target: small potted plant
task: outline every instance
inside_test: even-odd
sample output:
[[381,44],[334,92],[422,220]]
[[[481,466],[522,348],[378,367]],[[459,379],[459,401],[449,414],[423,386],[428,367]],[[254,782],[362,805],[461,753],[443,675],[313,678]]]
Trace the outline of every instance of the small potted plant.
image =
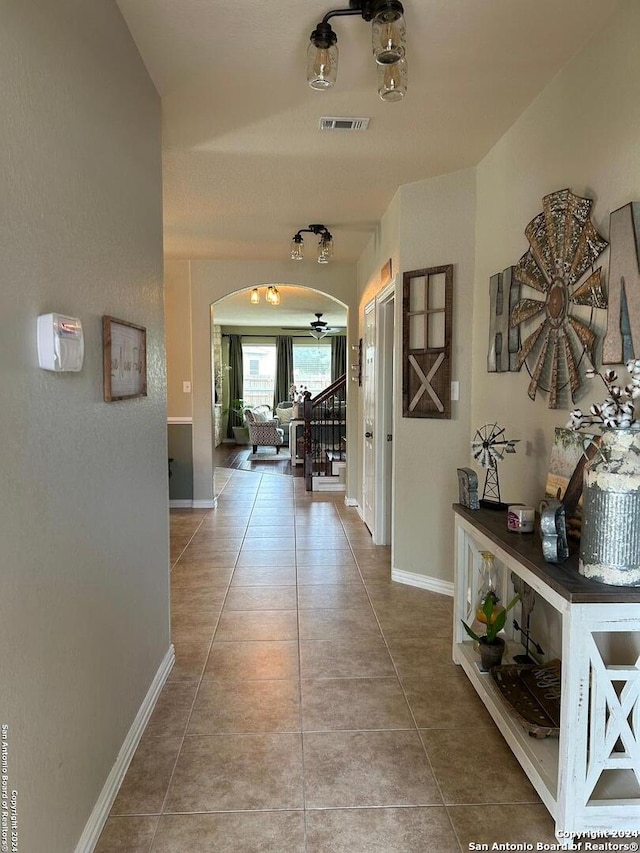
[[495,592],[489,592],[484,598],[481,609],[486,625],[486,633],[480,636],[462,620],[463,626],[468,635],[479,644],[482,671],[487,672],[494,666],[500,665],[505,649],[505,641],[499,634],[504,629],[507,614],[520,599],[519,593],[504,607],[498,603],[498,598]]
[[244,416],[245,402],[239,398],[232,400],[227,408],[223,410],[222,414],[228,417],[235,416],[235,419],[241,423],[237,424],[232,423],[232,428],[236,444],[241,445],[247,445],[249,442],[249,433],[248,428],[244,423]]

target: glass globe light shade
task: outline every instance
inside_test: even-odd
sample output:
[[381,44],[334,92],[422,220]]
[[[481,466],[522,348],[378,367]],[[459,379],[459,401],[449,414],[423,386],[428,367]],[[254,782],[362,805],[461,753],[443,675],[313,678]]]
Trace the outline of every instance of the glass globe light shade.
[[337,39],[329,25],[324,25],[328,28],[327,32],[316,29],[312,34],[307,51],[307,82],[311,88],[322,91],[331,87],[335,84],[337,77],[338,56]]
[[406,30],[404,17],[393,10],[383,10],[372,20],[372,45],[374,57],[377,63],[385,65],[394,64],[403,58],[405,54],[406,38]]
[[404,57],[401,60],[391,65],[378,65],[378,92],[381,99],[386,102],[401,101],[407,92],[407,63]]

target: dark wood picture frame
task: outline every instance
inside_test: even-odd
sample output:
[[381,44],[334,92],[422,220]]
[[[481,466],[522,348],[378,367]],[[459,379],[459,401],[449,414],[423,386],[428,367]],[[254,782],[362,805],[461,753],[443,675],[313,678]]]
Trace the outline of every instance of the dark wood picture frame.
[[[403,278],[403,416],[413,418],[434,418],[449,419],[451,415],[451,368],[453,289],[453,264],[405,272]],[[438,288],[434,278],[444,276],[444,288]]]
[[103,350],[104,396],[105,403],[147,396],[146,328],[111,316],[103,316]]

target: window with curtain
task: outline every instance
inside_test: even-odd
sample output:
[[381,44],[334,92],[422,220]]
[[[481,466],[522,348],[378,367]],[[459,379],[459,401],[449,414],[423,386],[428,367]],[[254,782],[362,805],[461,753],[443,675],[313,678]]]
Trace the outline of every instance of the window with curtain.
[[243,342],[242,347],[244,369],[243,374],[243,399],[246,406],[254,406],[262,404],[273,405],[276,368],[276,348],[275,343],[247,343]]
[[318,342],[312,340],[308,343],[294,340],[293,347],[293,365],[294,383],[297,387],[301,385],[306,386],[313,396],[317,394],[331,384],[331,345],[329,340]]

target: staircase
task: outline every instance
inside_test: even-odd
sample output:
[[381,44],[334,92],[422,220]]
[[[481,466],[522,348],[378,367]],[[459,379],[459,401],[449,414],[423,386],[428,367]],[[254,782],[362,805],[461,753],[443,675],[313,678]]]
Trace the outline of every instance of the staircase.
[[346,453],[346,374],[345,373],[313,399],[309,393],[304,402],[304,476],[307,491],[345,491]]

